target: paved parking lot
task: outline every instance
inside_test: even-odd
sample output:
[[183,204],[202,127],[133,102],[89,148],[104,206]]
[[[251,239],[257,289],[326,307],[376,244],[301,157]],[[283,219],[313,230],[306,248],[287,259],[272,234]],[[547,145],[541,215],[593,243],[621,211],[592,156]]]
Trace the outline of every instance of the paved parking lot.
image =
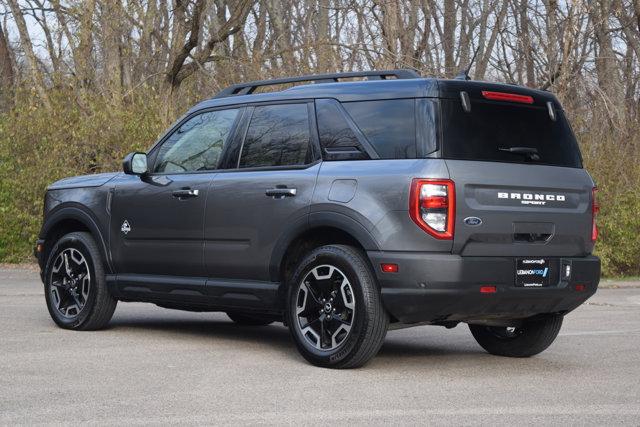
[[0,268],[0,424],[64,423],[131,424],[202,423],[231,424],[352,424],[407,424],[442,423],[466,424],[564,424],[640,424],[640,288],[603,289],[585,305],[567,317],[561,334],[552,348],[532,359],[509,359],[488,355],[476,344],[464,324],[452,330],[427,326],[389,332],[379,356],[361,370],[335,371],[311,367],[297,353],[286,329],[281,324],[260,328],[235,326],[224,314],[171,312],[148,304],[120,303],[108,330],[96,332],[75,332],[58,329],[49,319],[40,282],[33,271]]

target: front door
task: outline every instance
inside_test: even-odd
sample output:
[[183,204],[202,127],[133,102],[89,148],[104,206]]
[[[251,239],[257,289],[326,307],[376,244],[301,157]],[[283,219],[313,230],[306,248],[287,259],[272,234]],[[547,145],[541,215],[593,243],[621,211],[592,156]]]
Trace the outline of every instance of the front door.
[[136,176],[124,176],[116,184],[112,202],[111,241],[112,255],[117,273],[204,277],[203,244],[204,214],[207,202],[207,191],[214,177],[226,143],[229,139],[239,115],[239,109],[227,109],[202,112],[192,115],[181,122],[172,133],[149,154],[151,161],[149,174],[140,178]]

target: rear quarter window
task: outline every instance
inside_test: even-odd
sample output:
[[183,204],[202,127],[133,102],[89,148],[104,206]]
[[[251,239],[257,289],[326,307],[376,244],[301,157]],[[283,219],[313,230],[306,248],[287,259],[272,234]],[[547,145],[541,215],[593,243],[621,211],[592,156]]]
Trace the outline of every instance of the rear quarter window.
[[401,159],[416,158],[416,135],[415,112],[415,99],[398,99],[396,100],[386,100],[347,102],[342,104],[347,112],[375,150],[381,159]]

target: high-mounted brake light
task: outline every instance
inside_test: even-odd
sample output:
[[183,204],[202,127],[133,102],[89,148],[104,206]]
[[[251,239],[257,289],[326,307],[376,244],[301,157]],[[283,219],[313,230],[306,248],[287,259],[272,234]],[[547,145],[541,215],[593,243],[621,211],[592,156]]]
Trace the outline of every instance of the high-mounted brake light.
[[449,240],[453,239],[455,218],[455,186],[454,182],[450,180],[430,179],[414,179],[411,186],[409,211],[411,219],[421,228],[432,236],[438,239]]
[[593,187],[592,192],[592,227],[591,240],[595,243],[598,237],[598,230],[596,220],[597,216],[599,212],[600,208],[599,204],[597,200],[597,187]]
[[482,91],[483,97],[490,100],[512,102],[528,104],[533,104],[535,100],[531,96],[500,92],[488,91]]

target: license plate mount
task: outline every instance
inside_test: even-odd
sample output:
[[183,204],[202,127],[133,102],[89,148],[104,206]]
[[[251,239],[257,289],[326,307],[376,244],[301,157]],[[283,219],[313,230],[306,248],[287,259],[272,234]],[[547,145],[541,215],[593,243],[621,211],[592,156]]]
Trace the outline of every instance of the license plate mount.
[[516,258],[516,270],[515,285],[519,287],[533,288],[548,287],[550,282],[551,270],[551,266],[549,260],[545,258]]

